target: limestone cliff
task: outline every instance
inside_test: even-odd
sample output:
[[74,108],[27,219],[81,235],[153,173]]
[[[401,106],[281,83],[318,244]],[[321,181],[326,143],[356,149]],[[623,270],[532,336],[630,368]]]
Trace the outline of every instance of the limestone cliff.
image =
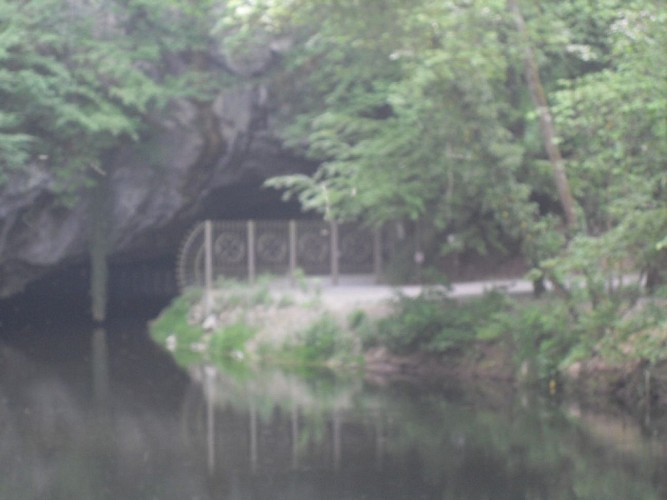
[[[110,231],[111,255],[125,257],[158,255],[168,247],[176,245],[184,229],[199,216],[207,199],[218,190],[245,183],[258,183],[270,176],[295,171],[300,163],[285,152],[268,125],[269,93],[264,84],[248,83],[223,90],[210,103],[176,100],[155,119],[151,132],[139,142],[130,144],[113,152],[103,166],[109,184],[111,203]],[[66,206],[54,193],[55,180],[46,165],[34,163],[28,166],[0,188],[0,297],[7,297],[20,291],[28,283],[53,270],[86,260],[88,253],[90,195],[84,192],[73,206]]]

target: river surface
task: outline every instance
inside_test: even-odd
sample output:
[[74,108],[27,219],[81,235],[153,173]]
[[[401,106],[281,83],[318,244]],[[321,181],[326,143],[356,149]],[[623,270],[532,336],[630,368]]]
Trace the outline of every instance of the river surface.
[[627,417],[589,413],[574,405],[516,392],[510,387],[499,385],[463,389],[443,386],[424,387],[416,383],[370,381],[356,376],[337,378],[323,374],[304,377],[273,370],[249,371],[239,364],[224,372],[204,365],[185,371],[147,337],[144,324],[134,322],[97,330],[79,326],[45,325],[5,332],[0,340],[0,499],[175,499],[283,500],[556,499],[644,500],[667,498],[667,452],[658,426],[642,425]]

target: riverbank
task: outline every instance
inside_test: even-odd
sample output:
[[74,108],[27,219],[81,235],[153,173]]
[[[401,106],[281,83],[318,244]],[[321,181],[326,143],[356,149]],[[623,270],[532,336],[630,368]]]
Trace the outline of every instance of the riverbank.
[[665,322],[645,322],[647,314],[659,317],[661,308],[649,301],[603,334],[587,332],[568,323],[567,310],[553,297],[536,300],[529,298],[530,284],[520,279],[459,284],[451,288],[417,286],[394,288],[375,286],[367,280],[333,287],[312,280],[293,287],[267,280],[252,286],[229,282],[206,299],[201,292],[191,292],[180,298],[153,323],[153,336],[185,364],[201,363],[236,364],[277,364],[302,370],[321,366],[338,371],[362,371],[369,379],[412,378],[427,380],[496,381],[512,385],[535,386],[549,394],[588,400],[591,405],[619,404],[633,412],[658,411],[667,405],[667,330]]

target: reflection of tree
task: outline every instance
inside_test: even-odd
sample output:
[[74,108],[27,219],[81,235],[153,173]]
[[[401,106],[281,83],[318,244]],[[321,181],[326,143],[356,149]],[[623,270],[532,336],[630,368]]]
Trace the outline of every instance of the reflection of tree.
[[96,404],[102,412],[107,410],[109,395],[109,369],[108,350],[106,332],[103,328],[96,328],[93,333],[92,338],[91,358],[92,362],[92,369],[93,391]]
[[591,438],[578,421],[570,419],[557,409],[547,407],[536,400],[526,407],[511,405],[506,407],[485,409],[451,404],[445,401],[434,399],[419,405],[402,405],[400,412],[404,425],[396,425],[389,441],[390,454],[399,455],[412,451],[418,454],[423,464],[426,481],[437,485],[447,493],[442,498],[561,498],[570,498],[567,492],[577,491],[575,498],[598,498],[613,499],[634,498],[660,498],[652,482],[651,469],[656,467],[655,457],[648,458],[641,447],[633,456],[620,456]]
[[[317,383],[279,372],[267,372],[261,376],[237,379],[221,373],[210,367],[200,367],[192,371],[194,375],[207,389],[203,391],[197,386],[192,387],[184,407],[184,424],[190,440],[197,441],[203,430],[211,425],[208,419],[215,418],[206,413],[212,399],[220,412],[232,407],[239,418],[234,424],[235,460],[235,466],[250,466],[250,470],[257,471],[263,461],[262,452],[267,446],[260,441],[261,436],[280,434],[284,437],[282,451],[286,455],[277,462],[293,470],[313,463],[311,459],[328,457],[326,464],[327,469],[340,459],[340,436],[342,420],[331,417],[340,408],[344,413],[350,406],[351,389],[354,393],[359,388],[359,380],[351,384],[337,384],[335,380],[320,379]],[[328,451],[322,451],[324,441]],[[215,387],[210,386],[211,381],[215,381]],[[218,436],[217,442],[225,439]],[[215,456],[225,454],[213,452]],[[277,425],[275,419],[281,420]]]
[[[223,412],[228,422],[227,432],[244,435],[243,463],[259,477],[274,477],[297,469],[305,473],[314,469],[374,478],[393,476],[401,469],[409,476],[417,472],[421,486],[438,493],[438,498],[565,498],[573,491],[586,493],[575,498],[600,498],[595,492],[605,491],[604,498],[659,498],[652,478],[659,466],[655,458],[643,455],[641,447],[631,454],[620,455],[587,432],[581,421],[537,400],[522,405],[513,401],[468,399],[462,403],[453,403],[438,395],[419,394],[413,386],[403,389],[390,388],[370,390],[357,380],[326,380],[322,384],[282,373],[261,373],[241,380],[219,373],[217,377],[219,390],[213,395],[219,412]],[[223,437],[217,442],[229,443],[229,437]]]
[[[113,350],[106,342],[115,336],[98,334],[86,338],[83,387],[64,382],[61,376],[10,349],[0,347],[0,498],[152,498],[228,497],[232,490],[258,498],[348,498],[352,487],[356,496],[375,500],[405,497],[421,491],[430,498],[507,498],[660,499],[667,480],[660,475],[664,457],[644,454],[642,446],[620,448],[587,431],[599,420],[568,415],[537,400],[518,404],[500,393],[495,397],[478,398],[470,391],[458,391],[457,403],[437,391],[421,391],[414,386],[368,387],[360,378],[302,377],[275,372],[226,374],[208,369],[208,386],[193,383],[188,391],[181,415],[164,405],[156,408],[128,403],[119,387],[117,359],[104,369],[105,349],[112,356]],[[96,399],[105,402],[106,418],[100,419]],[[149,396],[135,383],[135,387],[145,400]],[[105,372],[113,377],[105,389]],[[153,392],[163,395],[155,385]]]
[[191,457],[191,451],[177,438],[180,429],[177,415],[130,403],[121,399],[109,379],[108,348],[106,334],[101,329],[90,336],[82,335],[83,352],[76,352],[79,346],[71,345],[70,362],[64,371],[34,360],[0,343],[0,499],[118,498],[130,499],[151,498],[208,498],[205,473]]

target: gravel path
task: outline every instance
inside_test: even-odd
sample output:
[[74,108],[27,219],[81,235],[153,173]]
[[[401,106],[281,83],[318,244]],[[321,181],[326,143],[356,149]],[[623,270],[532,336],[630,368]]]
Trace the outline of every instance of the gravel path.
[[479,296],[488,291],[495,289],[502,289],[511,294],[527,294],[532,293],[532,283],[526,280],[518,279],[505,279],[457,283],[453,284],[449,289],[436,285],[416,285],[392,286],[376,284],[373,276],[349,276],[341,277],[339,285],[332,285],[330,278],[309,278],[306,284],[307,292],[303,292],[287,283],[277,283],[273,288],[277,294],[288,293],[295,297],[304,296],[312,297],[312,291],[317,290],[322,301],[329,307],[362,305],[386,303],[400,295],[413,297],[428,289],[443,290],[449,296],[455,298],[463,298]]

